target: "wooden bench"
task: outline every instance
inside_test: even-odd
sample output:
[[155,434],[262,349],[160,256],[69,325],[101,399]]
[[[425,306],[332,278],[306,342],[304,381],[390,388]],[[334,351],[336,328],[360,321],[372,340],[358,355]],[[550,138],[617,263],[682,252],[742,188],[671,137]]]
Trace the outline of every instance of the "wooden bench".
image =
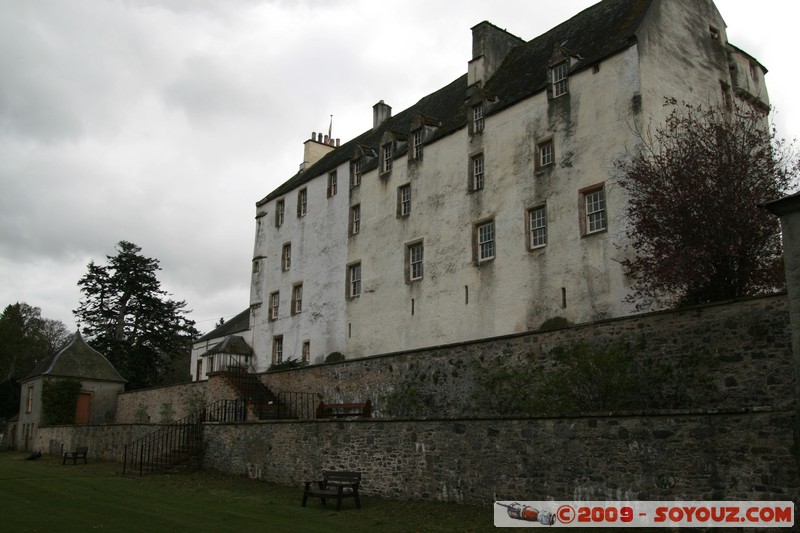
[[371,417],[371,400],[364,403],[351,403],[329,404],[321,402],[316,409],[316,418],[329,418],[358,417],[367,418]]
[[72,459],[74,465],[77,464],[77,460],[82,458],[85,464],[87,464],[87,457],[88,447],[77,446],[75,451],[69,452],[64,452],[63,456],[62,465],[66,464],[67,459]]
[[344,497],[353,497],[357,508],[361,508],[358,488],[361,478],[361,472],[333,471],[323,471],[323,480],[310,481],[306,481],[301,505],[305,508],[308,497],[319,497],[324,506],[328,498],[335,498],[337,501],[336,511],[341,510],[341,502]]

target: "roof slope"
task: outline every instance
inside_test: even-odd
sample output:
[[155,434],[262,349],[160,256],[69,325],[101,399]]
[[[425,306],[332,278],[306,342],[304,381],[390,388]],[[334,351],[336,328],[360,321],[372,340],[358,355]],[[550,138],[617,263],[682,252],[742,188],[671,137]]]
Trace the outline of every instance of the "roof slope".
[[216,354],[224,354],[241,355],[249,357],[253,355],[253,352],[251,348],[241,336],[229,335],[225,337],[226,338],[198,357],[204,357]]
[[[580,58],[571,66],[571,72],[580,71],[636,43],[635,34],[653,0],[604,0],[543,34],[511,50],[495,74],[485,85],[485,90],[497,97],[496,103],[488,107],[485,113],[488,116],[547,89],[548,68],[555,49],[561,46]],[[296,188],[352,159],[358,147],[366,147],[377,153],[382,136],[387,130],[408,134],[415,118],[421,115],[433,118],[441,123],[434,136],[425,142],[430,143],[465,127],[467,122],[467,100],[468,96],[467,75],[465,74],[441,89],[423,98],[411,107],[390,118],[378,127],[367,131],[329,153],[308,168],[299,172],[257,203],[259,206]],[[372,165],[362,170],[367,171],[377,166],[377,160],[373,160]]]
[[39,363],[35,369],[22,381],[28,380],[38,376],[69,377],[102,381],[126,382],[111,363],[99,352],[95,350],[86,343],[78,330],[63,349]]
[[248,308],[238,314],[229,320],[213,330],[197,339],[193,342],[205,341],[230,335],[244,331],[249,330],[249,322],[250,310]]

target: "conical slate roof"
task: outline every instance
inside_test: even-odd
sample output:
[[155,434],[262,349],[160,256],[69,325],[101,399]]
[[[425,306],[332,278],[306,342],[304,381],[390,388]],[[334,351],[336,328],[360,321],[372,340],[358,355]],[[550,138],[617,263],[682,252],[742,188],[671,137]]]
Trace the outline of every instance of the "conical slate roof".
[[64,348],[44,360],[22,381],[26,381],[39,376],[66,377],[116,382],[126,382],[106,357],[88,345],[83,339],[78,330]]

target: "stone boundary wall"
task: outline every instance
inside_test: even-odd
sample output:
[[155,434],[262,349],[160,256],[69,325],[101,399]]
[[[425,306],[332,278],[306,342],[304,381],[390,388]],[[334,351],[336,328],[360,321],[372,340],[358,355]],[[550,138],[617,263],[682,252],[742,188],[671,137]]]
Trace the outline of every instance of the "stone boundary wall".
[[36,441],[32,445],[32,449],[47,454],[51,449],[51,443],[58,448],[62,445],[64,451],[73,450],[78,446],[89,446],[88,459],[98,459],[122,462],[125,445],[157,430],[162,425],[152,424],[105,424],[101,425],[53,426],[42,426],[37,430]]
[[[637,410],[666,409],[724,410],[767,406],[774,407],[793,405],[795,372],[792,353],[788,295],[779,295],[694,307],[683,310],[651,313],[575,326],[554,331],[521,334],[328,364],[312,365],[301,369],[260,374],[260,379],[274,392],[293,391],[318,393],[327,403],[372,402],[374,417],[435,418],[456,418],[543,414],[530,411],[519,412],[499,404],[500,393],[528,395],[541,383],[540,377],[557,366],[555,352],[560,347],[584,343],[624,345],[635,354],[630,372],[639,386],[634,396]],[[528,381],[506,383],[521,375],[532,376]]]
[[189,414],[190,408],[195,401],[204,405],[208,403],[207,398],[208,381],[199,381],[185,384],[144,389],[124,393],[119,395],[117,405],[117,413],[115,422],[123,424],[154,423],[165,422],[164,418],[168,413],[172,421],[181,419]]
[[240,424],[206,424],[205,432],[207,447],[204,462],[206,468],[300,488],[304,480],[317,479],[323,469],[357,470],[363,473],[363,494],[398,499],[425,499],[487,505],[496,500],[791,500],[798,502],[800,479],[793,432],[798,417],[793,409],[737,412],[652,414],[648,415],[478,420],[376,420],[263,422]]

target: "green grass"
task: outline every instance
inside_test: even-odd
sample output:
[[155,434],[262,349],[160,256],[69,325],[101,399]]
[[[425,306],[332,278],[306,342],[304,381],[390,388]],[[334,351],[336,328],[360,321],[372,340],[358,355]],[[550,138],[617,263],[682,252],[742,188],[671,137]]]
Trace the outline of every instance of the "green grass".
[[321,505],[319,499],[310,500],[305,508],[301,507],[302,487],[284,487],[264,482],[210,472],[153,475],[142,478],[123,478],[119,464],[89,460],[87,465],[61,465],[60,457],[47,456],[35,461],[25,461],[26,454],[0,451],[0,530],[7,532],[84,532],[101,530],[119,532],[218,532],[222,531],[251,532],[337,532],[494,531],[492,508],[430,502],[403,502],[362,495],[362,509],[355,509],[352,499],[344,500],[342,512],[335,512],[335,504]]

